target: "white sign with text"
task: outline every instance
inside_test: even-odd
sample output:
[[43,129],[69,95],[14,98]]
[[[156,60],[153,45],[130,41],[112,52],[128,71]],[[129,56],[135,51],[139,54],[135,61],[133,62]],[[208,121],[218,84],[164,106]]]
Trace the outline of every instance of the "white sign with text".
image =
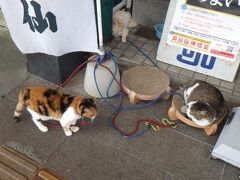
[[163,35],[160,42],[157,54],[157,60],[194,71],[229,81],[233,81],[239,65],[240,31],[240,8],[239,1],[207,0],[172,0],[170,3],[166,19],[164,26]]
[[[176,11],[174,14],[173,19],[171,23],[170,32],[168,38],[167,43],[170,44],[183,47],[213,56],[224,59],[234,61],[238,54],[240,47],[240,16],[237,14],[240,10],[240,6],[238,6],[238,1],[234,1],[236,2],[234,9],[232,8],[230,1],[217,1],[209,0],[211,1],[203,0],[178,0],[176,7]],[[227,13],[230,8],[232,12],[231,14]],[[219,9],[220,6],[223,9]],[[214,7],[218,7],[217,9]]]

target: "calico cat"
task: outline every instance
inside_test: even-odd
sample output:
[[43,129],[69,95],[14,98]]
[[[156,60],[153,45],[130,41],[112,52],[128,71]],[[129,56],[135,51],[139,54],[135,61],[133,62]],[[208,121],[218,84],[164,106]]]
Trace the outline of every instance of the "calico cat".
[[184,91],[185,108],[185,112],[190,119],[198,125],[201,126],[206,126],[211,124],[218,118],[220,113],[221,113],[223,107],[224,101],[223,95],[221,93],[217,88],[211,85],[206,82],[198,80],[188,83]]
[[14,118],[18,123],[19,117],[24,109],[25,105],[32,116],[32,119],[36,126],[43,132],[47,132],[48,128],[42,124],[40,120],[44,121],[49,120],[55,120],[59,121],[66,135],[67,136],[71,136],[73,132],[77,132],[79,129],[79,127],[75,126],[77,120],[81,118],[86,117],[92,120],[94,119],[97,113],[97,108],[93,98],[86,98],[79,96],[73,96],[66,94],[64,94],[56,90],[50,89],[46,87],[29,87],[20,91],[18,98],[18,102],[16,106],[16,109],[14,113]]

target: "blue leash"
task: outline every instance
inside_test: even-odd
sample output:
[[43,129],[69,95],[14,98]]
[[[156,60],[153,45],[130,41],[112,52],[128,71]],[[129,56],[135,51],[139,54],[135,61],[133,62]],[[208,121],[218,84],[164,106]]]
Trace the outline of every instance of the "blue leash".
[[104,57],[97,56],[96,64],[94,68],[94,79],[98,92],[103,100],[112,108],[114,109],[113,113],[109,116],[108,121],[109,126],[113,129],[117,131],[120,135],[130,139],[142,136],[143,134],[149,130],[149,127],[147,126],[141,130],[137,133],[131,136],[126,136],[122,134],[122,132],[117,129],[113,127],[112,123],[112,119],[115,114],[119,112],[126,111],[136,110],[138,109],[145,108],[155,103],[161,98],[165,96],[170,95],[170,96],[176,94],[182,97],[182,95],[178,93],[175,92],[165,93],[161,95],[155,99],[147,103],[141,105],[129,106],[122,107],[123,97],[123,93],[121,89],[119,93],[118,92],[119,98],[119,102],[118,106],[116,106],[108,101],[107,98],[104,97],[100,91],[97,81],[96,76],[96,70],[98,67],[100,65],[106,61],[106,59],[110,57],[113,62],[114,62],[115,68],[114,75],[108,86],[107,91],[107,96],[109,99],[109,92],[110,88],[116,77],[118,66],[115,57],[112,52],[107,52]]

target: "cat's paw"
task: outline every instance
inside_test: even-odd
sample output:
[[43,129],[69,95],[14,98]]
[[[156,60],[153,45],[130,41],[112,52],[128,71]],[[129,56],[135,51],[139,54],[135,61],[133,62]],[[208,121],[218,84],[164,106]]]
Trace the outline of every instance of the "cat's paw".
[[125,43],[126,43],[127,40],[125,39],[127,38],[122,36],[122,42]]
[[75,132],[79,131],[79,127],[75,126],[71,126],[70,129],[71,131],[75,133]]
[[13,119],[15,122],[20,122],[20,118],[16,116],[14,116]]
[[39,129],[43,132],[47,132],[48,131],[48,127],[44,126],[39,126]]
[[66,136],[71,136],[72,135],[72,131],[68,130],[70,131],[64,131]]

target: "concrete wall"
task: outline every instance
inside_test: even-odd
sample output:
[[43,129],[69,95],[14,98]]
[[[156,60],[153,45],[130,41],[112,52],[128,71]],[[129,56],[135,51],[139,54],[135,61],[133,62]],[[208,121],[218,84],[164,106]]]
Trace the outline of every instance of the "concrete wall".
[[163,22],[165,18],[170,0],[133,0],[133,17],[139,24],[143,25],[152,26],[160,22]]

